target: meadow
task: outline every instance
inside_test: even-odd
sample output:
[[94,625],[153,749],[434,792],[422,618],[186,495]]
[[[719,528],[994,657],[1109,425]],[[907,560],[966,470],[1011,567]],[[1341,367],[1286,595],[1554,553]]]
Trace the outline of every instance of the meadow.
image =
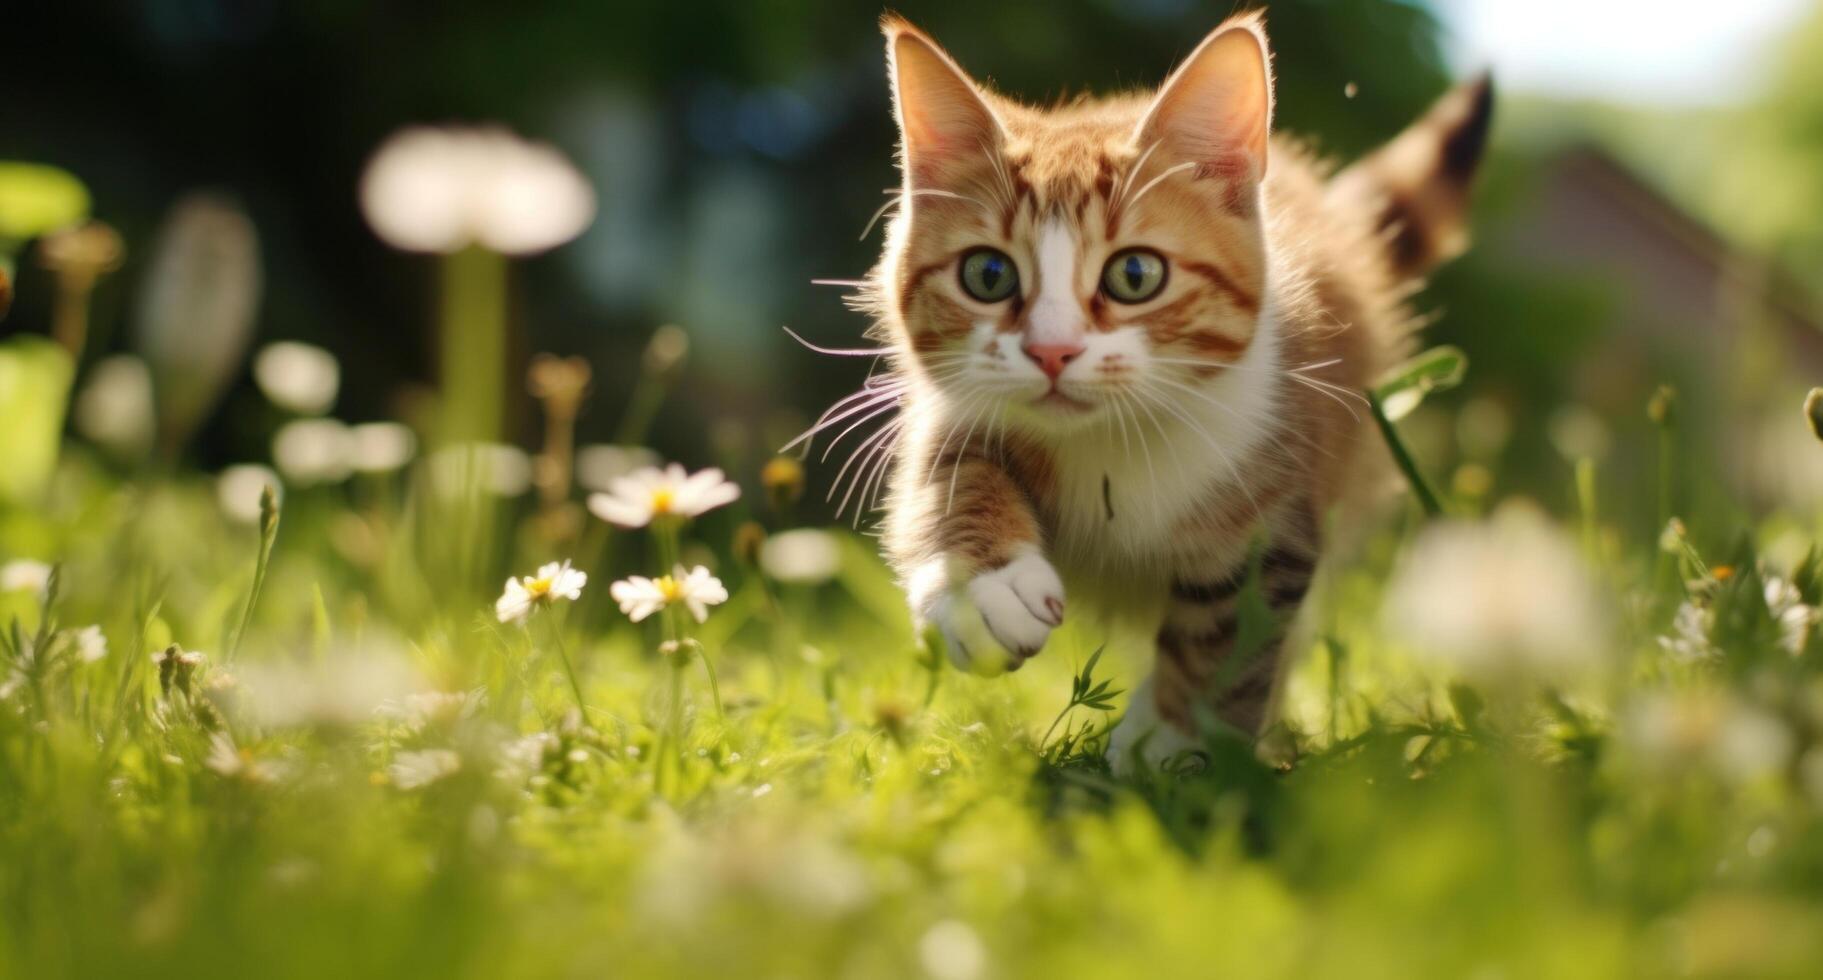
[[[1152,657],[1149,639],[1072,614],[1038,657],[1007,677],[962,673],[913,623],[873,534],[885,441],[851,415],[782,453],[836,392],[869,383],[871,358],[820,359],[776,330],[788,322],[814,347],[852,348],[867,326],[839,298],[878,253],[858,232],[898,175],[874,10],[714,1],[687,5],[442,5],[435,16],[362,4],[258,4],[20,5],[0,33],[0,688],[0,977],[217,977],[1392,978],[1823,977],[1823,402],[1809,295],[1819,295],[1818,18],[1762,101],[1689,112],[1502,98],[1469,252],[1413,301],[1429,350],[1367,391],[1339,393],[1392,462],[1378,511],[1334,518],[1331,548],[1295,632],[1279,719],[1257,740],[1202,718],[1197,752],[1117,771],[1105,746]],[[1270,17],[1285,126],[1346,160],[1396,134],[1457,75],[1428,4],[1274,0]],[[991,5],[929,0],[915,13],[998,85],[1033,98],[1154,81],[1228,9],[1188,3]],[[1242,635],[1264,634],[1270,611],[1253,583],[1240,596]]]
[[[998,679],[960,674],[910,629],[901,597],[865,534],[794,524],[804,470],[784,456],[738,481],[624,474],[589,506],[523,495],[486,452],[456,448],[272,495],[264,481],[180,471],[125,479],[95,450],[72,440],[35,505],[7,507],[0,760],[0,972],[16,976],[624,975],[933,976],[1810,976],[1823,964],[1823,690],[1816,559],[1762,560],[1758,546],[1792,552],[1793,525],[1687,528],[1673,519],[1658,540],[1628,540],[1603,518],[1593,465],[1579,470],[1581,515],[1562,525],[1523,502],[1486,506],[1432,490],[1451,517],[1408,503],[1324,570],[1280,723],[1257,745],[1210,725],[1203,755],[1116,779],[1102,743],[1142,665],[1143,643],[1073,622],[1026,671]],[[682,562],[719,582],[607,580]],[[1677,451],[1675,411],[1660,399],[1665,452]]]

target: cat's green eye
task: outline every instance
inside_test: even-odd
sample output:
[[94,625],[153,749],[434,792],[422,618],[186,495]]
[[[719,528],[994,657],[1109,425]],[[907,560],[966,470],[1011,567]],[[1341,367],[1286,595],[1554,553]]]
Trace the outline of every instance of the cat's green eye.
[[1151,299],[1161,291],[1167,279],[1167,266],[1162,256],[1152,250],[1135,248],[1116,253],[1107,263],[1103,273],[1103,289],[1111,298],[1124,303],[1139,303]]
[[1018,272],[1013,260],[1004,253],[991,248],[980,248],[965,254],[960,267],[960,279],[963,289],[974,299],[987,303],[997,303],[1010,297],[1018,290]]

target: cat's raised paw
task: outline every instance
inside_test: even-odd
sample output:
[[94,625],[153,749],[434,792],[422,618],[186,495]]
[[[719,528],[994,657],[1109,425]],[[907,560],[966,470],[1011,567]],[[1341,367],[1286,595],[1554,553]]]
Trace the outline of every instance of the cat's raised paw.
[[928,616],[944,636],[952,661],[961,669],[984,673],[1015,670],[1043,647],[1051,631],[1063,623],[1064,593],[1060,577],[1050,563],[1034,549],[1025,553],[1000,568],[976,576],[961,587],[948,589],[933,603]]

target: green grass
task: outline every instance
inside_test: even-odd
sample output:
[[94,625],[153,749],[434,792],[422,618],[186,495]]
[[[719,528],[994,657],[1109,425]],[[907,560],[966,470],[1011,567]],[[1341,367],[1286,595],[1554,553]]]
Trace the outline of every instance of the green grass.
[[[921,647],[869,538],[843,535],[843,571],[824,586],[780,586],[725,556],[718,569],[733,594],[695,634],[719,671],[719,714],[700,664],[662,659],[657,624],[628,625],[606,593],[609,578],[647,566],[648,539],[591,522],[574,543],[550,542],[522,506],[473,496],[439,502],[404,478],[291,493],[253,605],[260,531],[223,522],[203,477],[124,483],[81,459],[66,460],[45,505],[0,511],[1,560],[28,554],[62,562],[49,611],[30,591],[0,595],[6,694],[0,701],[0,976],[1070,976],[1405,977],[1814,976],[1823,970],[1823,658],[1814,642],[1791,654],[1767,608],[1751,547],[1658,560],[1655,544],[1587,534],[1618,622],[1609,670],[1561,689],[1512,678],[1473,685],[1417,658],[1380,625],[1383,586],[1416,530],[1416,515],[1374,537],[1321,583],[1269,765],[1242,743],[1211,734],[1207,766],[1117,780],[1100,759],[1098,737],[1141,676],[1143,643],[1073,622],[1020,674],[994,680],[960,675]],[[499,580],[569,556],[592,575],[580,601],[539,611],[525,630],[493,619]],[[1657,642],[1692,589],[1713,612],[1715,656],[1680,659]],[[686,555],[763,508],[752,495],[685,531]],[[163,686],[151,655],[174,643],[209,654],[184,689],[177,667]],[[108,655],[85,664],[65,631],[95,623],[106,632]],[[590,712],[580,715],[555,642],[560,628]],[[681,730],[670,740],[672,682],[682,683]],[[424,690],[463,695],[433,704],[398,700]],[[1728,540],[1735,528],[1692,528],[1697,540]],[[1783,567],[1813,605],[1817,583]]]

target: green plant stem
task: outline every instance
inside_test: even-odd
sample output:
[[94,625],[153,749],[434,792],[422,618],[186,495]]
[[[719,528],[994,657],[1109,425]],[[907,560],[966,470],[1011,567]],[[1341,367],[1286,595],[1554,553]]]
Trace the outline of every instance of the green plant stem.
[[1444,510],[1436,494],[1420,470],[1386,413],[1378,393],[1370,389],[1366,392],[1371,411],[1394,459],[1428,517],[1433,518],[1444,516]]
[[233,660],[250,626],[270,560],[279,522],[280,513],[273,487],[267,487],[262,495],[260,536],[253,579],[239,626],[224,657],[224,663]]
[[549,619],[552,636],[579,710],[586,724],[588,715],[588,710],[580,683],[562,635],[562,630],[553,614]]
[[440,353],[442,432],[443,441],[498,441],[503,428],[507,346],[506,318],[507,266],[505,256],[474,245],[443,258]]

